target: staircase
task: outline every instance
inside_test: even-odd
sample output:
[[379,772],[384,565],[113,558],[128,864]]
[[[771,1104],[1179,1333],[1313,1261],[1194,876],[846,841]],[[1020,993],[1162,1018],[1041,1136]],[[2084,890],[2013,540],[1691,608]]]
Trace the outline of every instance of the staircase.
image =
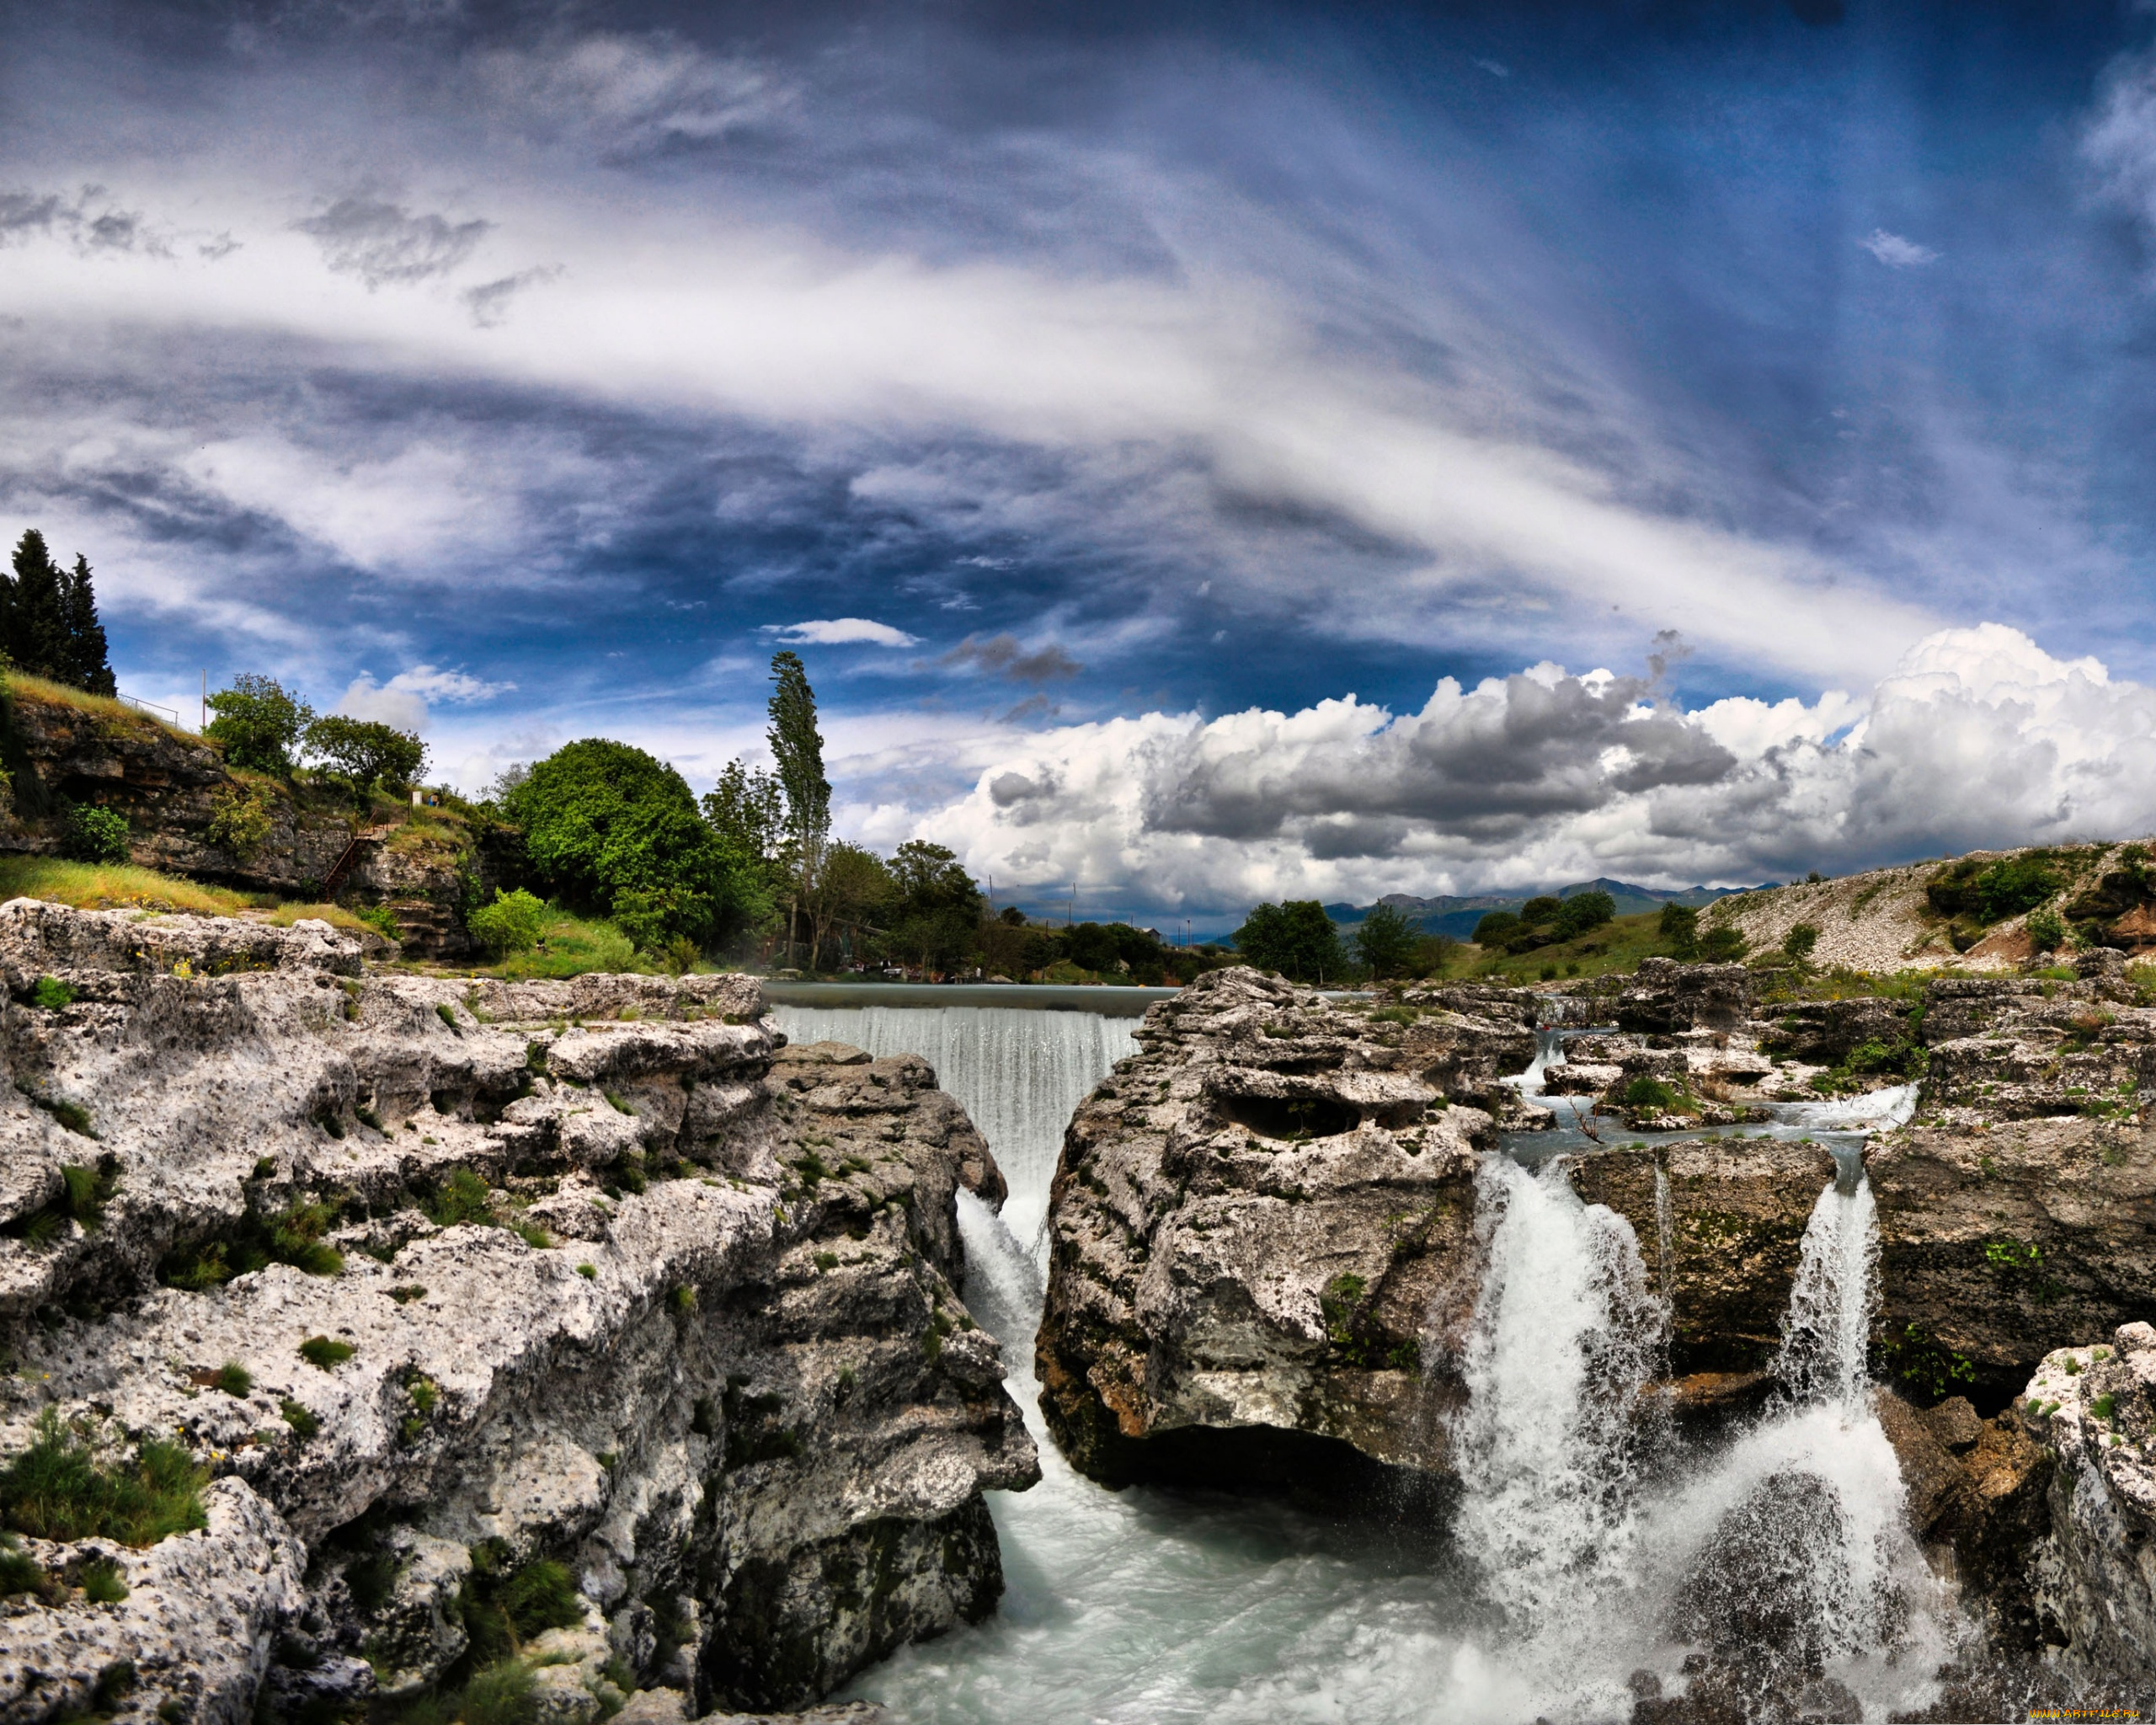
[[355,835],[323,881],[322,894],[324,902],[334,901],[337,892],[360,858],[363,846],[380,842],[397,829],[392,825],[382,825],[360,830]]

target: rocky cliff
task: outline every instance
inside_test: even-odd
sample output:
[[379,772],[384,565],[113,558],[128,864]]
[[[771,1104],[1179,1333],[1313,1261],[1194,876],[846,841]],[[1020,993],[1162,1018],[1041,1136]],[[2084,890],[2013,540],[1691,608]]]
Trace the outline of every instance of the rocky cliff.
[[1043,1407],[1059,1443],[1082,1471],[1111,1483],[1161,1477],[1283,1485],[1349,1481],[1442,1482],[1449,1474],[1444,1415],[1460,1393],[1454,1360],[1473,1297],[1474,1170],[1479,1151],[1495,1144],[1492,1116],[1452,1094],[1487,1098],[1497,1075],[1526,1067],[1534,1046],[1515,1002],[1506,1022],[1473,1017],[1435,1001],[1374,1017],[1241,967],[1213,973],[1147,1012],[1140,1045],[1081,1106],[1069,1128],[1052,1191],[1050,1283],[1037,1348]]
[[[535,1690],[543,1717],[579,1725],[639,1686],[672,1685],[695,1704],[798,1705],[897,1644],[990,1610],[1001,1587],[983,1489],[1028,1485],[1038,1469],[990,1340],[964,1310],[953,1193],[1001,1186],[985,1145],[920,1060],[781,1047],[747,979],[589,976],[568,983],[475,985],[361,975],[358,945],[327,928],[79,911],[20,900],[0,908],[1,1054],[0,1331],[13,1369],[0,1384],[0,1514],[29,1537],[0,1559],[0,1717],[240,1720],[253,1711],[392,1703],[470,1682]],[[118,1512],[147,1493],[163,1522]]]
[[[387,907],[411,952],[441,958],[467,950],[461,911],[467,891],[482,895],[515,868],[512,852],[451,814],[357,807],[349,788],[229,772],[217,744],[105,702],[55,700],[19,683],[8,692],[0,745],[10,788],[0,827],[0,850],[56,852],[64,841],[66,802],[109,807],[129,820],[133,861],[145,867],[289,898],[313,900],[355,838],[360,841],[339,890],[353,902]],[[259,836],[243,844],[216,823],[221,808],[254,810]]]

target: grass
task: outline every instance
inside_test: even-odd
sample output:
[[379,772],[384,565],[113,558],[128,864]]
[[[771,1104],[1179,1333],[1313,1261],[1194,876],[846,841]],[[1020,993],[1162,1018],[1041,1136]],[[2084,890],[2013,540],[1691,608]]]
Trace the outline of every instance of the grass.
[[1559,978],[1588,978],[1614,972],[1631,973],[1642,958],[1668,954],[1669,947],[1660,933],[1658,911],[1615,919],[1580,936],[1519,954],[1487,953],[1463,975],[1513,982],[1542,980],[1546,971]]
[[319,1422],[314,1414],[302,1404],[288,1397],[281,1402],[280,1415],[298,1439],[304,1440],[316,1435],[320,1429]]
[[266,1217],[249,1210],[235,1239],[179,1243],[159,1265],[159,1277],[168,1285],[200,1293],[274,1263],[289,1263],[311,1275],[329,1278],[343,1272],[344,1257],[322,1239],[336,1215],[328,1204],[318,1202],[294,1204]]
[[109,1559],[96,1559],[86,1564],[80,1573],[80,1583],[87,1601],[97,1605],[118,1604],[128,1599],[130,1591],[120,1574],[118,1566]]
[[35,1560],[20,1548],[19,1536],[11,1532],[0,1535],[0,1596],[11,1596],[44,1590],[46,1577]]
[[103,1536],[137,1548],[207,1525],[200,1493],[208,1476],[182,1445],[145,1438],[131,1463],[100,1462],[85,1442],[63,1425],[50,1407],[40,1415],[31,1444],[0,1473],[0,1517],[13,1531],[59,1542]]
[[9,670],[5,678],[8,697],[66,706],[104,718],[118,720],[135,728],[157,729],[193,745],[201,745],[221,755],[222,750],[217,743],[178,727],[113,697],[99,696],[22,672]]
[[305,1361],[326,1372],[333,1372],[336,1366],[354,1357],[356,1350],[352,1345],[325,1336],[317,1336],[305,1339],[296,1350]]
[[630,939],[609,921],[584,919],[550,905],[547,919],[534,949],[504,955],[499,962],[473,973],[509,980],[562,979],[594,972],[656,972],[659,968],[653,959],[637,953]]
[[251,1392],[253,1383],[251,1374],[237,1362],[227,1361],[216,1374],[214,1386],[231,1397],[243,1398]]
[[270,895],[246,893],[202,884],[130,864],[82,862],[54,857],[10,855],[0,857],[0,901],[24,896],[80,909],[136,908],[166,912],[224,916],[268,910],[270,925],[287,928],[302,918],[317,918],[352,932],[370,926],[354,912],[337,905],[280,902]]
[[462,1224],[495,1226],[490,1191],[484,1181],[467,1168],[457,1168],[440,1185],[425,1207],[426,1213],[436,1226],[446,1228]]

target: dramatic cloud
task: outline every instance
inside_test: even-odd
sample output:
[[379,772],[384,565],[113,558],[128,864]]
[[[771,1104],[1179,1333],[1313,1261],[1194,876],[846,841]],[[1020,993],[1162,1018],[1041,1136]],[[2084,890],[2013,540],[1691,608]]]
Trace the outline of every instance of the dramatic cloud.
[[1743,881],[1977,846],[2145,832],[2156,822],[2156,689],[2113,681],[2098,661],[2056,660],[2017,631],[1989,624],[1927,638],[1862,702],[1833,691],[1811,702],[1729,698],[1689,713],[1658,699],[1649,684],[1598,670],[1575,677],[1550,665],[1468,688],[1446,678],[1421,712],[1396,717],[1347,697],[1291,713],[1252,710],[1212,719],[1163,713],[1047,730],[982,772],[972,793],[924,819],[921,831],[965,835],[969,862],[1006,881],[1088,879],[1160,905],[1233,906],[1261,896],[1353,896],[1550,885],[1602,873],[1662,882]]
[[371,291],[387,284],[411,284],[449,273],[463,262],[494,224],[478,218],[454,223],[439,214],[413,215],[402,206],[366,197],[346,197],[338,200],[320,214],[294,225],[317,240],[330,270],[358,276]]
[[638,154],[680,144],[706,144],[783,113],[792,105],[792,92],[785,80],[749,59],[711,54],[672,35],[638,36],[600,33],[535,47],[492,51],[479,60],[479,87],[495,111],[515,117],[540,136],[579,133],[609,154]]
[[420,664],[395,676],[387,684],[378,685],[365,672],[352,681],[337,703],[334,711],[350,717],[388,724],[398,729],[423,734],[429,729],[430,702],[460,703],[489,700],[514,690],[513,683],[491,682],[456,670]]
[[1086,669],[1054,642],[1029,652],[1013,637],[1006,633],[983,639],[969,635],[937,662],[947,666],[970,665],[984,673],[1013,681],[1041,684],[1051,680],[1076,676]]
[[1937,261],[1940,253],[1881,228],[1876,229],[1859,241],[1859,244],[1881,263],[1892,268],[1901,269],[1925,265]]
[[915,645],[918,638],[889,625],[866,618],[844,617],[834,619],[812,620],[784,626],[764,626],[763,632],[776,639],[792,644],[835,645],[862,644],[897,648]]

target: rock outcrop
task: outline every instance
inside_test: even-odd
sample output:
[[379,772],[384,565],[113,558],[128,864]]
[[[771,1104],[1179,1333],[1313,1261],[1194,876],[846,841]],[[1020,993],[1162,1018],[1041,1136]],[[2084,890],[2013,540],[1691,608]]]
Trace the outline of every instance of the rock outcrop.
[[1426,1021],[1408,1007],[1377,1018],[1242,967],[1211,973],[1148,1012],[1132,1055],[1081,1105],[1069,1129],[1052,1190],[1050,1284],[1037,1349],[1043,1409],[1059,1445],[1083,1472],[1113,1484],[1161,1477],[1282,1485],[1331,1477],[1439,1482],[1448,1477],[1444,1414],[1460,1394],[1454,1359],[1473,1298],[1475,1164],[1495,1138],[1490,1114],[1452,1099],[1448,1081],[1483,1096],[1490,1073],[1524,1068],[1534,1046],[1520,1022],[1472,1021],[1444,1007]]
[[[377,826],[380,808],[359,811],[347,786],[296,782],[229,771],[217,744],[109,702],[61,701],[17,686],[6,698],[0,742],[10,793],[0,801],[0,850],[56,852],[65,841],[67,802],[109,807],[129,820],[132,861],[148,868],[292,899],[312,900],[358,840],[339,892],[355,903],[387,908],[408,952],[430,957],[456,956],[470,949],[461,914],[468,891],[485,898],[496,884],[513,884],[518,862],[513,833],[478,831],[458,816],[439,809],[398,811]],[[259,836],[243,846],[216,823],[221,808],[247,807],[259,822]]]
[[[355,943],[328,929],[68,911],[21,900],[0,908],[0,1054],[12,1081],[0,1102],[0,1327],[15,1370],[0,1381],[0,1450],[66,1437],[122,1465],[139,1442],[175,1439],[209,1471],[206,1525],[134,1550],[103,1537],[24,1545],[46,1579],[0,1615],[0,1714],[29,1721],[75,1712],[238,1721],[255,1706],[343,1710],[460,1683],[510,1652],[548,1720],[584,1725],[638,1685],[680,1689],[690,1706],[798,1706],[895,1645],[990,1610],[1001,1575],[983,1489],[1028,1485],[1038,1470],[991,1340],[965,1312],[953,1194],[1001,1185],[985,1145],[921,1060],[782,1048],[750,979],[609,977],[516,985],[363,976]],[[117,1567],[125,1600],[93,1604],[79,1579],[95,1559]]]
[[2021,1413],[2057,1459],[2049,1482],[2050,1536],[2038,1550],[2034,1576],[2037,1603],[2063,1642],[2068,1667],[2139,1697],[2156,1688],[2156,1328],[2138,1321],[2117,1328],[2111,1343],[2058,1350],[2046,1357],[2028,1387]]

